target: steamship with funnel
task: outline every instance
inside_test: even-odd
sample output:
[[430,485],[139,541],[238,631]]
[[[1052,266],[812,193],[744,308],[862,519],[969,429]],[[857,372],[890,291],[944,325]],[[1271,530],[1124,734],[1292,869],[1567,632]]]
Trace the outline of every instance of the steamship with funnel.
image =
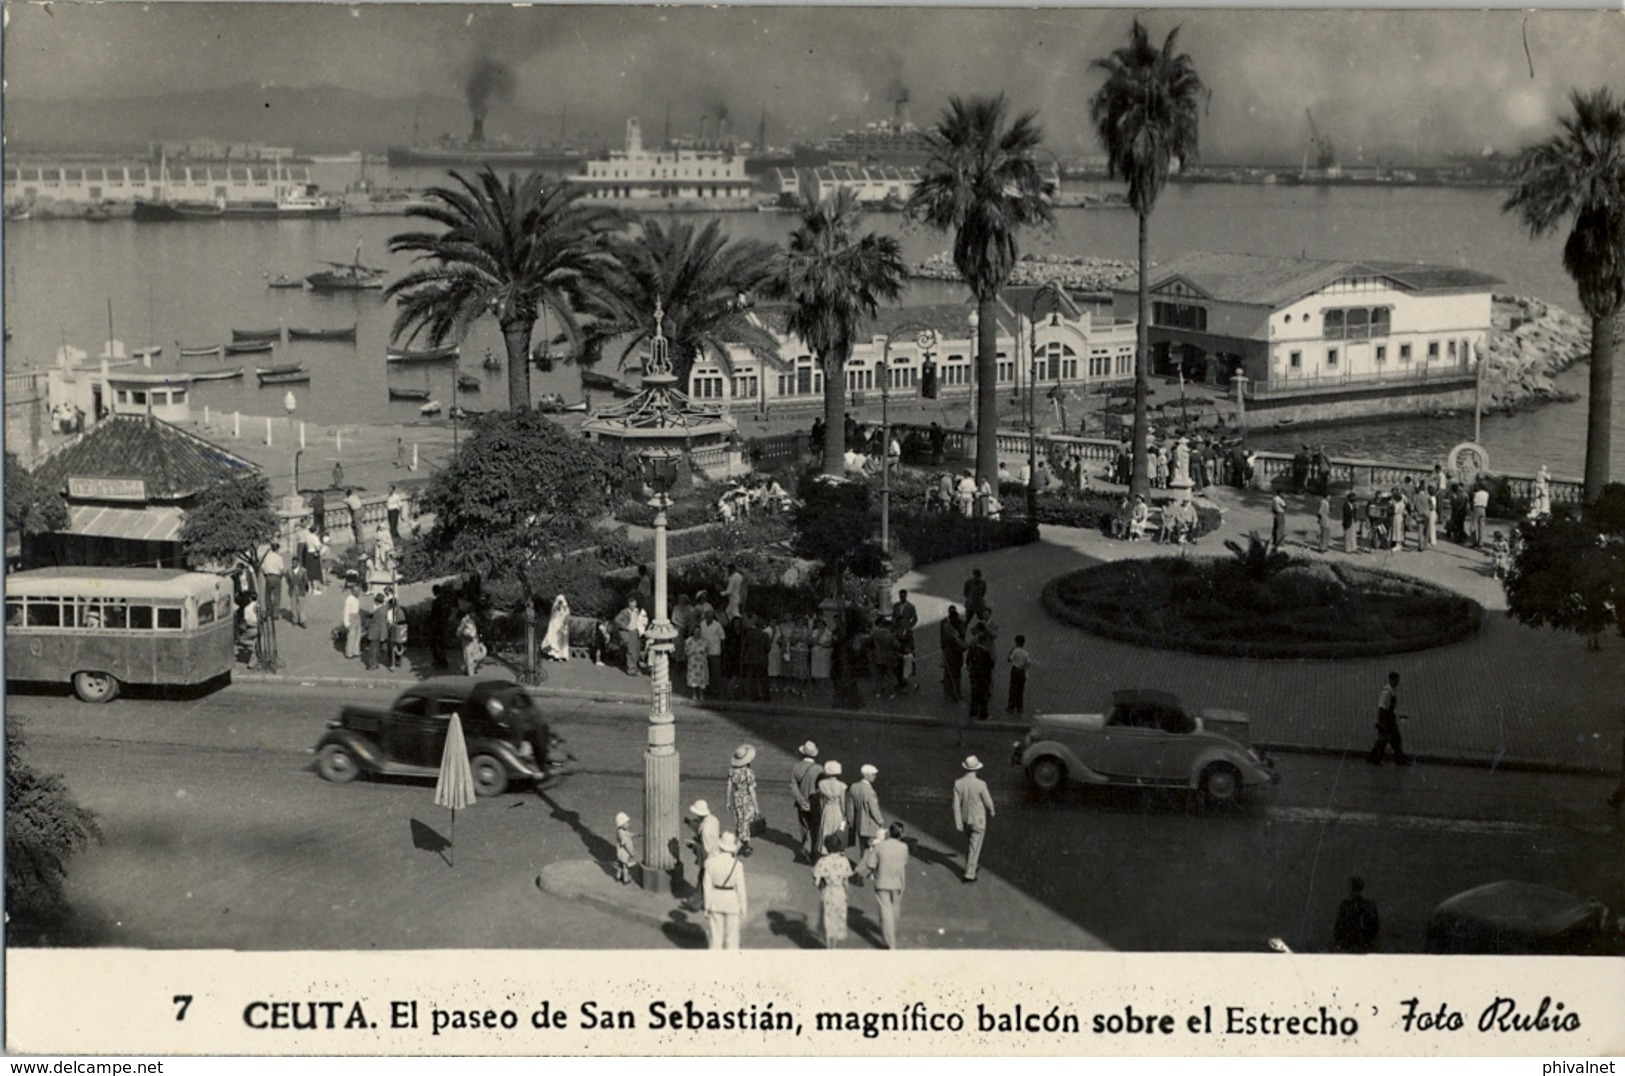
[[387,164],[393,168],[414,166],[449,167],[488,164],[570,175],[581,174],[590,155],[582,148],[562,143],[546,146],[526,146],[513,144],[504,139],[486,140],[483,117],[476,115],[473,120],[469,139],[461,140],[446,136],[429,145],[391,146],[387,148]]

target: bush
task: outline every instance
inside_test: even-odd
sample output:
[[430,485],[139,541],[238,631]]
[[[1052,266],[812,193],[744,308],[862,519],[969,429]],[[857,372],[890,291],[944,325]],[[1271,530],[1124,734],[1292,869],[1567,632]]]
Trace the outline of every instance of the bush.
[[1294,562],[1261,579],[1239,559],[1158,558],[1123,561],[1062,575],[1045,586],[1042,599],[1049,614],[1099,635],[1135,645],[1229,657],[1284,659],[1337,659],[1383,655],[1433,648],[1466,639],[1478,630],[1484,610],[1475,602],[1413,578],[1379,570]]
[[19,916],[38,916],[49,921],[65,912],[64,886],[70,857],[102,837],[94,812],[75,803],[60,775],[38,773],[24,758],[25,743],[21,722],[12,717],[6,730],[5,759],[6,765],[5,902],[9,920]]
[[[667,525],[669,531],[679,531],[717,521],[718,514],[714,504],[706,499],[685,499],[675,502],[667,511]],[[620,503],[614,510],[613,517],[621,523],[647,528],[654,528],[655,509],[646,502],[633,498]]]
[[913,566],[921,566],[973,553],[984,553],[1011,546],[1028,544],[1038,539],[1038,528],[1025,520],[979,520],[960,515],[931,512],[894,514],[891,521],[892,536],[897,545],[911,558]]

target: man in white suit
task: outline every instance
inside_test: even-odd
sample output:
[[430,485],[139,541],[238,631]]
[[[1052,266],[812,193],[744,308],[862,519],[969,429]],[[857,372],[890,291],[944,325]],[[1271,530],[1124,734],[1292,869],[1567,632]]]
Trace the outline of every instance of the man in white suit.
[[963,881],[970,884],[976,881],[980,854],[988,821],[995,815],[994,804],[987,786],[977,773],[984,765],[973,755],[964,760],[961,767],[967,772],[954,783],[953,805],[955,829],[968,834],[969,841],[967,863]]
[[873,765],[865,764],[860,769],[860,780],[852,784],[848,791],[847,801],[847,817],[856,830],[859,848],[865,851],[884,835],[886,828],[873,782],[879,772]]
[[709,949],[739,949],[741,924],[748,913],[748,899],[745,867],[736,856],[741,846],[735,834],[728,832],[721,835],[716,852],[705,860],[703,879],[703,905],[708,921]]
[[897,949],[897,927],[906,880],[906,871],[910,854],[908,846],[902,839],[905,830],[902,822],[894,821],[886,832],[869,848],[862,861],[862,871],[873,878],[883,938],[887,949]]

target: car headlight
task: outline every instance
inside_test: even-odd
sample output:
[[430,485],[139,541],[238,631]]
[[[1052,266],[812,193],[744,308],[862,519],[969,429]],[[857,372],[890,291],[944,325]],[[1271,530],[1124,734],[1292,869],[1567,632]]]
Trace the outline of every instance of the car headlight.
[[487,701],[487,709],[489,714],[494,718],[499,718],[505,711],[504,704],[495,697]]

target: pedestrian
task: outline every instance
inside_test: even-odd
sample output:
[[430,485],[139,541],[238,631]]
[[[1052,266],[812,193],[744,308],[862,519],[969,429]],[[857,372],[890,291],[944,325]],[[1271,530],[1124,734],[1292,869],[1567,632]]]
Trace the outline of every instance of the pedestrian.
[[460,616],[456,632],[462,647],[466,675],[473,676],[486,655],[486,647],[480,640],[478,626],[472,610],[472,604],[466,600],[458,602]]
[[748,857],[752,854],[751,841],[753,830],[760,815],[757,792],[757,781],[751,765],[756,755],[756,749],[751,744],[740,744],[731,757],[727,794],[727,803],[735,818],[736,826],[735,831],[740,842],[742,856]]
[[260,569],[265,578],[265,615],[273,623],[280,618],[283,581],[286,569],[284,560],[280,552],[280,541],[273,540],[261,558]]
[[404,500],[395,485],[391,485],[386,500],[386,505],[388,528],[392,541],[398,543],[400,540],[399,521],[404,504]]
[[1318,552],[1324,554],[1328,552],[1331,526],[1331,512],[1328,494],[1322,493],[1318,499],[1316,516],[1318,533]]
[[1429,486],[1424,485],[1418,493],[1417,504],[1421,517],[1419,533],[1419,549],[1431,548],[1437,544],[1437,524],[1438,506],[1435,491]]
[[911,636],[919,621],[917,609],[909,599],[909,593],[906,589],[898,591],[898,596],[892,607],[891,614],[891,621],[894,632],[900,636],[906,633]]
[[869,763],[860,766],[860,779],[850,786],[847,796],[848,800],[846,812],[856,834],[858,848],[865,851],[884,834],[885,825],[873,781],[878,775],[878,769]]
[[1277,490],[1272,499],[1272,528],[1271,545],[1272,551],[1278,551],[1285,541],[1287,521],[1287,504],[1282,493]]
[[1304,493],[1306,489],[1311,470],[1312,462],[1309,446],[1304,443],[1294,455],[1291,462],[1291,479],[1293,492],[1300,495]]
[[406,655],[406,646],[408,641],[409,629],[404,609],[400,607],[398,596],[391,590],[388,596],[388,606],[390,630],[391,666],[397,668],[404,664]]
[[365,664],[368,670],[376,669],[380,663],[388,660],[386,647],[390,639],[389,611],[383,593],[377,593],[374,597],[370,618],[367,625],[367,640],[368,646]]
[[350,514],[350,522],[353,545],[358,554],[364,553],[363,532],[363,503],[354,488],[350,488],[345,498],[345,502]]
[[654,584],[647,565],[640,564],[637,568],[637,575],[635,583],[635,591],[643,607],[653,609]]
[[826,948],[835,948],[848,937],[848,899],[847,886],[853,872],[851,862],[844,853],[844,843],[838,835],[830,835],[824,842],[824,853],[812,867],[812,876],[820,891],[821,931]]
[[753,701],[771,702],[770,673],[771,634],[754,615],[747,614],[742,620],[742,661],[744,672],[744,695]]
[[988,709],[991,692],[994,661],[990,640],[985,629],[978,627],[973,629],[970,645],[966,651],[965,662],[969,678],[971,719],[988,720],[990,716]]
[[946,696],[951,701],[957,702],[961,700],[961,671],[964,661],[966,644],[965,625],[959,614],[957,607],[950,606],[946,617],[939,625],[939,640],[943,663],[943,685]]
[[896,688],[899,694],[915,688],[915,679],[917,671],[914,637],[911,632],[897,635],[898,651],[896,661],[897,679]]
[[354,659],[360,656],[362,631],[361,620],[361,608],[359,592],[354,586],[346,587],[346,595],[343,607],[343,623],[345,634],[344,656],[348,659]]
[[304,566],[311,593],[318,595],[322,593],[321,585],[326,582],[322,554],[326,543],[324,537],[309,527],[300,529],[296,559]]
[[862,861],[863,873],[871,878],[876,897],[883,941],[887,949],[894,950],[898,948],[897,929],[906,882],[909,848],[903,839],[905,827],[901,821],[893,821],[883,836],[868,849]]
[[1357,550],[1358,518],[1358,505],[1355,491],[1351,488],[1346,495],[1342,508],[1342,521],[1344,548],[1345,554],[1354,554]]
[[736,627],[736,623],[743,616],[743,607],[747,597],[748,585],[746,579],[735,563],[729,563],[725,590],[725,596],[727,600],[725,615],[729,628]]
[[704,699],[710,683],[709,673],[710,667],[706,641],[700,634],[696,633],[689,636],[684,642],[686,665],[686,680],[694,699]]
[[396,451],[394,467],[399,468],[405,464],[405,455],[404,442],[403,438],[398,437]]
[[1468,494],[1461,483],[1452,483],[1449,495],[1450,513],[1447,532],[1447,537],[1460,544],[1466,544],[1466,524],[1469,501]]
[[714,612],[708,609],[704,614],[699,634],[705,645],[708,665],[708,688],[720,691],[723,685],[723,667],[722,662],[723,646],[728,634]]
[[641,636],[638,627],[641,616],[641,611],[636,594],[628,595],[626,605],[615,617],[613,623],[617,631],[619,641],[624,651],[623,665],[625,674],[629,676],[637,676],[641,651]]
[[1377,739],[1368,756],[1368,763],[1381,766],[1387,747],[1392,746],[1396,764],[1402,766],[1410,765],[1412,760],[1403,750],[1397,707],[1398,687],[1401,678],[1399,672],[1389,672],[1386,684],[1380,692],[1376,723]]
[[706,861],[719,850],[722,833],[719,821],[711,811],[706,800],[701,799],[695,801],[689,808],[689,820],[695,830],[690,845],[696,866],[696,876],[695,889],[702,894]]
[[257,597],[251,589],[243,594],[239,608],[238,647],[246,651],[246,668],[253,671],[259,667],[258,647],[260,632],[260,618]]
[[1481,548],[1484,542],[1487,514],[1490,497],[1488,489],[1480,482],[1475,484],[1475,488],[1471,496],[1471,533],[1473,548]]
[[634,844],[634,835],[631,830],[629,816],[622,811],[615,816],[616,836],[616,852],[615,879],[623,885],[633,882],[632,869],[637,860]]
[[818,748],[810,739],[799,747],[800,758],[792,767],[790,783],[801,832],[801,842],[797,849],[797,862],[804,856],[807,864],[815,862],[818,847],[817,843],[819,811],[817,784],[823,773],[822,765],[817,761]]
[[817,786],[819,809],[819,820],[818,835],[815,848],[825,848],[829,838],[834,837],[845,847],[848,826],[845,811],[847,785],[840,779],[843,772],[841,763],[832,759],[823,766],[823,775],[819,780]]
[[288,592],[290,620],[302,629],[306,626],[303,610],[303,603],[310,590],[309,577],[304,565],[299,559],[295,559],[286,574]]
[[968,835],[967,861],[963,881],[970,884],[976,881],[980,856],[988,823],[995,813],[993,801],[987,786],[977,773],[984,765],[972,754],[961,763],[965,773],[953,785],[953,808],[955,829]]
[[319,537],[324,540],[327,538],[325,502],[325,496],[323,490],[316,490],[312,496],[311,508],[312,512],[312,528]]
[[1378,911],[1376,904],[1363,896],[1364,880],[1358,876],[1350,878],[1350,895],[1340,903],[1334,926],[1334,947],[1338,952],[1364,954],[1372,951],[1380,926]]
[[897,637],[883,618],[876,622],[871,631],[871,673],[875,680],[876,692],[880,691],[888,679],[894,680],[898,678],[897,657]]
[[988,583],[985,579],[981,579],[981,567],[973,567],[970,571],[970,579],[965,580],[964,594],[965,598],[965,619],[974,619],[988,601]]
[[1325,450],[1325,445],[1316,445],[1312,463],[1312,472],[1316,485],[1316,491],[1323,496],[1329,495],[1329,490],[1332,468],[1331,462]]
[[373,572],[393,575],[394,553],[395,545],[394,540],[390,534],[386,521],[380,520],[375,529],[373,549]]
[[1406,497],[1399,488],[1395,487],[1390,492],[1392,511],[1390,537],[1390,546],[1392,551],[1403,551],[1405,546],[1405,536],[1407,529],[1407,519],[1408,505]]
[[1014,638],[1014,645],[1007,656],[1010,672],[1006,713],[1012,715],[1021,715],[1024,711],[1024,695],[1028,669],[1031,661],[1029,653],[1025,648],[1025,635],[1018,634]]
[[706,859],[702,873],[702,905],[708,920],[709,948],[739,950],[741,925],[748,912],[748,902],[745,867],[737,857],[739,842],[732,833],[722,834],[715,852]]

